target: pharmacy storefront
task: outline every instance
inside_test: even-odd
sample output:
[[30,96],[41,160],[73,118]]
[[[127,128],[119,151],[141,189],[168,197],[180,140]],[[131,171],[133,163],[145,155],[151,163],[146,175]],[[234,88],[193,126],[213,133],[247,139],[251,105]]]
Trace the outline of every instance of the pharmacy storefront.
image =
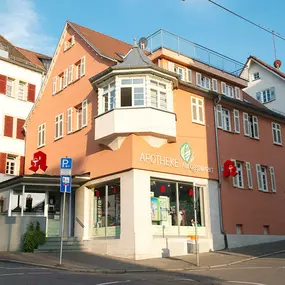
[[[180,148],[180,155],[176,157],[165,156],[161,153],[140,152],[137,156],[137,162],[140,167],[116,174],[103,177],[89,182],[76,191],[76,210],[84,196],[88,201],[88,207],[82,217],[89,225],[89,229],[82,229],[83,239],[89,240],[90,251],[117,256],[134,259],[183,255],[191,253],[189,249],[190,236],[195,235],[195,223],[197,223],[198,231],[200,252],[206,252],[213,249],[217,249],[214,244],[214,240],[222,238],[220,233],[218,199],[217,192],[217,182],[213,179],[196,177],[190,174],[197,172],[203,172],[205,177],[212,173],[215,169],[206,165],[194,164],[195,157],[189,144],[185,142]],[[168,172],[156,171],[148,168],[164,169]],[[197,215],[195,220],[194,209],[196,204]],[[177,174],[180,172],[189,173],[189,175]],[[80,215],[79,211],[76,216]]]

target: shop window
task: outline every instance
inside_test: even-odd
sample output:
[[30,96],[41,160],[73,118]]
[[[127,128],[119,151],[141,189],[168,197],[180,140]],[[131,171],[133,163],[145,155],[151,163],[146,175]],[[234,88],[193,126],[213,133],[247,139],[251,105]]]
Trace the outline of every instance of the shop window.
[[111,181],[107,183],[96,186],[94,192],[94,213],[93,218],[94,224],[94,235],[99,237],[108,236],[120,236],[120,223],[121,219],[120,215],[120,183],[119,179],[114,181]]
[[42,215],[44,214],[45,198],[45,193],[25,193],[24,196],[24,214],[29,215]]
[[[197,187],[194,194],[194,188],[192,183],[184,183],[165,181],[163,180],[151,179],[150,200],[151,198],[151,214],[152,224],[155,228],[154,234],[178,235],[182,235],[191,233],[191,227],[194,227],[196,222],[199,227],[204,226],[204,210],[203,193],[202,188]],[[194,201],[196,201],[197,217],[197,221],[195,221],[194,207]]]

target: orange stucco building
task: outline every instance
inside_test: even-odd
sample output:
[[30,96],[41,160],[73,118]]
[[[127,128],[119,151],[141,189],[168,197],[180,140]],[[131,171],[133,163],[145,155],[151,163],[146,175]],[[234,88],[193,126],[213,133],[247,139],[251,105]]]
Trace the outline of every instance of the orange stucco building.
[[[206,62],[195,52],[192,56],[180,47],[176,50],[165,42],[157,44],[157,37],[162,38],[165,32],[161,31],[148,38],[148,43],[130,45],[73,23],[67,22],[54,55],[52,64],[37,101],[26,122],[26,155],[25,174],[20,183],[26,187],[23,191],[29,191],[28,179],[53,179],[54,183],[45,186],[43,180],[32,192],[44,193],[42,209],[47,235],[51,237],[59,235],[60,219],[63,211],[61,195],[58,189],[61,157],[73,158],[72,179],[72,193],[68,195],[66,211],[66,236],[74,236],[85,242],[86,250],[134,259],[186,254],[194,251],[188,237],[196,232],[199,236],[199,251],[206,251],[283,239],[285,228],[281,219],[284,179],[281,172],[284,163],[279,157],[283,155],[282,134],[285,118],[269,110],[241,90],[247,86],[247,80],[239,76],[242,64],[204,48],[212,62]],[[30,168],[34,153],[40,151],[47,155],[47,169],[44,176],[34,175]],[[226,161],[232,161],[235,168],[230,170],[237,175],[226,177],[227,167]],[[189,42],[189,46],[199,51],[202,47]],[[3,189],[10,189],[13,182],[2,184]],[[222,60],[223,68],[217,62]]]

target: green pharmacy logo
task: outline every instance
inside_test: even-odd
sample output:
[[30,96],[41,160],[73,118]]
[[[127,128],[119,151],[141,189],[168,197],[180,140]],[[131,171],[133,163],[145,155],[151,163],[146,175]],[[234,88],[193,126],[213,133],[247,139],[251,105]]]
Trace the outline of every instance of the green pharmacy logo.
[[186,141],[180,148],[180,155],[183,160],[188,163],[191,163],[194,159],[194,154],[191,147],[190,146]]

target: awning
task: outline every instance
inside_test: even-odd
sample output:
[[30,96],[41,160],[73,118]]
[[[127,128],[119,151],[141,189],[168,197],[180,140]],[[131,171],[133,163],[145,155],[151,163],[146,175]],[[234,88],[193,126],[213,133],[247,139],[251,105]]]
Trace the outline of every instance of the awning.
[[[4,181],[0,183],[0,193],[8,190],[12,189],[16,191],[21,191],[23,185],[29,186],[29,190],[36,190],[40,188],[43,190],[54,190],[59,189],[60,185],[60,176],[56,175],[36,174],[30,175],[23,175],[14,177],[10,179]],[[72,175],[72,188],[77,188],[81,186],[85,183],[91,179],[89,173],[79,175]]]

